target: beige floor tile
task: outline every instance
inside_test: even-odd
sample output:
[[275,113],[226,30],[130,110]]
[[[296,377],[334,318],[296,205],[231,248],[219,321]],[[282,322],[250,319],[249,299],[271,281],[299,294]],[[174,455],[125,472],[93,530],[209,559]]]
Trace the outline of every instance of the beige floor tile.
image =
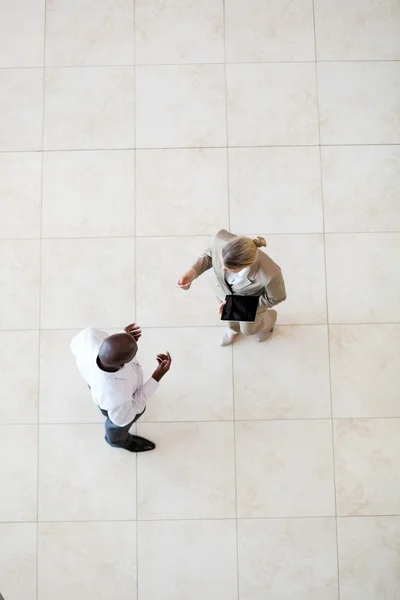
[[42,108],[43,86],[43,69],[37,68],[33,69],[0,69],[0,88],[2,92],[0,99],[0,151],[27,151],[40,150],[42,146]]
[[281,600],[321,600],[337,600],[338,596],[336,536],[335,519],[314,518],[316,519],[294,519],[238,520],[239,574],[239,587],[241,600],[259,600],[267,596]]
[[229,218],[228,209],[227,157],[226,149],[215,149],[144,150],[136,152],[136,200],[137,222],[136,231],[138,236],[177,235],[212,235],[223,227],[228,227]]
[[331,414],[329,376],[328,337],[325,325],[317,326],[277,327],[270,341],[258,345],[252,336],[236,342],[233,348],[234,362],[235,415],[239,419],[329,418]]
[[374,234],[354,234],[326,235],[326,250],[329,320],[333,323],[388,323],[400,321],[400,274],[397,258],[400,253],[400,234],[384,233]]
[[338,525],[339,561],[340,569],[340,599],[345,600],[395,600],[398,595],[400,572],[400,516],[391,516],[390,517],[348,518],[338,518]]
[[132,148],[134,144],[134,67],[118,67],[47,68],[45,75],[45,109],[44,146],[46,150],[87,149],[113,149]]
[[318,145],[318,122],[315,66],[311,63],[300,63],[294,64],[284,63],[256,64],[227,65],[228,117],[228,135],[229,145],[242,146]]
[[37,509],[37,425],[2,425],[0,431],[0,478],[3,492],[0,497],[0,522],[13,521],[36,521]]
[[372,417],[400,417],[399,395],[400,383],[400,325],[379,325],[330,325],[330,346],[333,413],[335,417],[343,418]]
[[209,237],[193,237],[138,238],[136,244],[136,251],[137,321],[142,327],[179,326],[211,326],[221,324],[218,314],[218,302],[211,284],[211,273],[205,273],[202,277],[195,281],[189,291],[184,291],[176,287],[176,283],[179,277],[188,270],[209,243]]
[[226,145],[225,94],[225,75],[223,65],[201,65],[192,65],[136,67],[136,145],[140,148],[212,147]]
[[75,360],[70,350],[70,344],[73,337],[79,330],[57,331],[40,331],[40,423],[103,423],[105,419],[101,414],[98,408],[92,400],[88,389],[77,368]]
[[39,321],[40,266],[40,240],[0,240],[0,329],[38,329]]
[[41,425],[39,441],[39,521],[87,521],[110,520],[132,520],[136,518],[136,462],[135,455],[122,449],[111,448],[104,440],[104,427],[100,425]]
[[228,0],[225,4],[226,22],[227,62],[304,61],[315,61],[313,21],[313,6],[311,0],[293,0],[289,2],[283,3],[278,0],[273,0],[267,3],[262,0],[250,0],[245,3],[240,0]]
[[0,68],[19,67],[38,67],[43,66],[44,60],[44,34],[45,12],[45,0],[16,0],[15,2],[2,4],[2,17],[0,21]]
[[317,55],[318,60],[389,60],[400,59],[400,39],[398,34],[400,29],[400,8],[396,0],[383,0],[379,2],[372,0],[353,0],[349,2],[345,0],[315,0],[315,8]]
[[400,447],[398,442],[400,433],[400,419],[371,419],[359,420],[337,420],[334,424],[335,440],[336,486],[337,510],[339,515],[371,515],[394,514],[400,512],[400,500],[398,492],[400,485]]
[[41,199],[41,169],[42,161],[40,153],[29,153],[20,152],[16,153],[0,153],[0,210],[1,214],[0,227],[0,238],[17,238],[40,237]]
[[46,329],[75,329],[93,326],[100,327],[118,327],[133,321],[135,312],[134,291],[134,239],[104,238],[102,239],[64,239],[43,241],[42,280],[42,295],[41,299],[42,319],[42,327]]
[[136,600],[136,522],[105,522],[87,523],[39,523],[38,566],[38,600],[69,600],[73,598],[93,600],[105,600],[114,597],[118,588],[117,596],[121,600]]
[[335,510],[334,501],[332,444],[331,425],[329,420],[292,420],[290,421],[262,421],[256,422],[244,421],[236,423],[236,460],[238,516],[242,518],[253,517],[333,516]]
[[145,455],[138,455],[138,518],[142,520],[163,519],[214,519],[233,518],[235,514],[234,439],[232,422],[162,423],[144,423],[138,422],[138,434],[157,443],[157,449]]
[[51,0],[47,3],[46,22],[46,66],[91,65],[128,65],[134,63],[134,6],[131,0]]
[[229,148],[229,176],[231,228],[235,231],[254,231],[261,230],[270,233],[310,233],[323,231],[319,151],[317,147],[292,147],[276,148]]
[[226,420],[233,419],[232,366],[232,356],[229,349],[220,349],[218,332],[213,328],[197,328],[177,328],[145,329],[140,341],[138,357],[144,367],[146,375],[150,376],[156,366],[156,354],[169,351],[173,359],[171,370],[161,383],[156,395],[149,402],[143,421],[193,421]]
[[318,85],[320,117],[321,141],[323,145],[336,144],[395,144],[400,142],[400,63],[392,62],[355,62],[351,63],[327,62],[318,64]]
[[[231,600],[237,596],[236,553],[236,523],[232,520],[200,521],[161,522],[139,522],[138,527],[139,557],[139,597],[145,599],[156,598],[160,600],[169,600],[173,598],[189,598],[193,600],[202,600],[206,598],[224,600]],[[157,577],[153,576],[156,571]]]
[[0,381],[0,423],[36,423],[38,419],[38,345],[39,335],[37,331],[0,331],[0,347],[4,350],[0,355],[0,370],[2,374]]
[[278,313],[278,324],[322,324],[326,322],[326,301],[324,247],[323,236],[318,234],[298,235],[272,235],[264,234],[268,245],[266,251],[282,270],[287,293],[287,300],[275,307]]
[[43,212],[43,237],[91,237],[134,236],[134,152],[128,150],[118,151],[47,152],[44,157]]
[[224,24],[223,3],[213,0],[204,0],[200,3],[196,0],[174,0],[167,2],[160,2],[156,0],[135,0],[136,64],[159,64],[208,63],[219,63],[224,61]]
[[357,232],[380,231],[395,231],[400,229],[400,146],[343,146],[341,147],[322,147],[322,167],[324,198],[325,230],[329,232]]
[[0,537],[1,541],[0,550],[0,569],[1,593],[9,600],[36,600],[36,533],[37,527],[35,523],[0,523]]

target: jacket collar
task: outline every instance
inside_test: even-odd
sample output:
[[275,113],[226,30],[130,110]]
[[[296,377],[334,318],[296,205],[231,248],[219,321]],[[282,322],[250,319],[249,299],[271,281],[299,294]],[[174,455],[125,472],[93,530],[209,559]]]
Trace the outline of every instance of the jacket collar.
[[251,284],[252,283],[255,281],[255,280],[260,267],[260,262],[258,259],[251,267],[249,273],[248,273],[247,278]]
[[[235,283],[235,287],[239,290],[239,289],[243,289],[247,287],[255,282],[258,271],[259,271],[260,265],[259,261],[258,261],[253,265],[252,265],[246,277],[241,282],[240,280]],[[223,275],[225,285],[226,285],[225,278],[225,272]]]

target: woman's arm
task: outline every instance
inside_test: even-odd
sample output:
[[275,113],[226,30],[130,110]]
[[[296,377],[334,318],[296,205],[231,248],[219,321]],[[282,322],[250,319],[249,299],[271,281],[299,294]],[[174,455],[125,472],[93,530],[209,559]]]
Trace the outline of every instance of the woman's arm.
[[209,270],[212,266],[212,257],[210,249],[206,249],[200,256],[191,268],[183,275],[178,279],[177,286],[182,289],[187,290],[190,288],[193,281],[207,270]]
[[265,288],[264,294],[260,297],[260,303],[268,308],[272,308],[272,307],[277,305],[286,299],[286,291],[284,282],[282,274],[280,274],[271,279],[271,280]]
[[196,273],[198,277],[199,276],[212,267],[212,256],[211,251],[208,247],[200,256],[197,260],[192,267]]

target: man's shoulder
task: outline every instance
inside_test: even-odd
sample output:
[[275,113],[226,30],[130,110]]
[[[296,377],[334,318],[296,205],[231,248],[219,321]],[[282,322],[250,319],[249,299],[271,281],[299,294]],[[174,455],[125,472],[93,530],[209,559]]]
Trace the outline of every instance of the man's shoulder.
[[107,333],[97,329],[93,328],[86,328],[76,335],[72,340],[70,346],[71,351],[75,356],[79,350],[100,345],[108,335]]

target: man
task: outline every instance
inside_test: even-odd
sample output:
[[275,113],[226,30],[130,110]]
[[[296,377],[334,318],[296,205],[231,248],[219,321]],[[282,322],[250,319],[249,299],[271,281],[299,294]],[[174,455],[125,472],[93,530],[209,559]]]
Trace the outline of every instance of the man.
[[141,336],[141,329],[133,323],[124,328],[124,332],[109,336],[104,332],[91,328],[84,330],[73,339],[70,346],[80,372],[90,390],[94,401],[106,417],[105,428],[106,432],[105,439],[112,446],[126,449],[131,452],[143,452],[155,449],[154,443],[141,437],[129,434],[130,427],[145,412],[147,401],[157,389],[160,380],[170,370],[171,358],[170,353],[157,355],[158,366],[150,379],[143,383],[143,371],[141,365],[135,358],[138,348],[137,342]]

